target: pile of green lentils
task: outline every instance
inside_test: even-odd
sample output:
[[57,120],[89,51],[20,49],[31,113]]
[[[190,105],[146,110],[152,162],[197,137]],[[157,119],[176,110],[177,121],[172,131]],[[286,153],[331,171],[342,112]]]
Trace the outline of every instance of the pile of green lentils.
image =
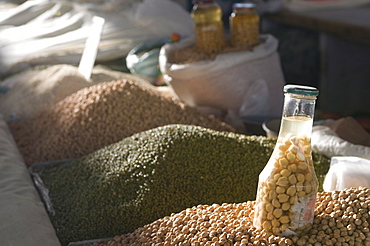
[[276,246],[281,245],[316,246],[332,245],[337,246],[370,246],[370,233],[369,229],[370,217],[370,189],[361,187],[347,189],[340,191],[318,193],[316,205],[314,222],[311,230],[305,235],[284,237],[270,234],[262,230],[258,230],[252,225],[255,201],[233,204],[223,203],[225,204],[202,205],[196,206],[157,220],[136,230],[132,233],[116,236],[110,241],[103,241],[89,244],[85,246],[110,246],[133,245],[153,245],[158,246],[183,245],[196,246],[200,245],[211,246],[228,245],[243,246],[266,245]]
[[[222,132],[196,126],[175,124],[159,127],[138,133],[76,160],[35,165],[31,166],[32,174],[37,176],[37,187],[41,189],[42,199],[46,201],[48,214],[63,246],[69,243],[100,238],[108,238],[133,231],[160,218],[200,204],[238,203],[255,199],[259,174],[266,164],[273,150],[275,141],[262,136],[248,136],[231,132]],[[314,164],[318,178],[327,172],[330,163],[328,158],[314,153]]]

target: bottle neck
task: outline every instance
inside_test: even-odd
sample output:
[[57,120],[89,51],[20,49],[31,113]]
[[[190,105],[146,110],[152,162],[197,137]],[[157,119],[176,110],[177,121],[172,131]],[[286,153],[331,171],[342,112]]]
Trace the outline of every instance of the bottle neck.
[[311,137],[315,107],[316,96],[299,95],[297,94],[285,93],[284,105],[281,124],[280,128],[279,137],[285,137],[289,134],[297,136],[302,136],[304,135],[309,138]]
[[310,96],[294,94],[289,93],[285,93],[283,113],[283,117],[303,117],[313,119],[315,111],[315,108],[316,96]]

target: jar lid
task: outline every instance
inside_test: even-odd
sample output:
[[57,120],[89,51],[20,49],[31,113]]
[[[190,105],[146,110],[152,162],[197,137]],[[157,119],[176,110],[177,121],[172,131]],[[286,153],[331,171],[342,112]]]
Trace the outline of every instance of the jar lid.
[[253,3],[248,2],[246,3],[234,3],[233,6],[234,10],[236,8],[242,8],[253,9],[257,6]]
[[293,85],[287,84],[289,85],[285,85],[283,91],[287,93],[292,93],[301,95],[314,96],[318,96],[319,92],[319,90],[314,87],[299,85]]

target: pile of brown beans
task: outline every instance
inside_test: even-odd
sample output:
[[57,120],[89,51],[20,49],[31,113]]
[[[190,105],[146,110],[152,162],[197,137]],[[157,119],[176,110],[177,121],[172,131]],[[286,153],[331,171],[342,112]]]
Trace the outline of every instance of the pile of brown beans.
[[218,119],[180,102],[174,98],[163,94],[152,85],[144,82],[125,79],[97,84],[80,90],[62,100],[49,110],[44,112],[37,116],[27,120],[9,123],[9,127],[21,153],[27,165],[35,163],[63,159],[72,159],[84,156],[110,144],[115,143],[133,134],[160,126],[171,124],[182,124],[195,125],[221,131],[235,131],[232,127]]
[[147,245],[207,245],[211,246],[226,245],[251,246],[258,245],[285,245],[312,246],[337,245],[347,246],[351,245],[360,246],[370,246],[370,233],[369,229],[370,217],[370,189],[361,187],[347,189],[340,191],[318,193],[315,211],[315,216],[312,229],[306,235],[285,237],[275,235],[264,230],[259,230],[253,227],[254,206],[256,202],[252,201],[236,204],[227,204],[199,205],[157,220],[128,234],[116,236],[110,241],[104,241],[88,244],[89,246]]

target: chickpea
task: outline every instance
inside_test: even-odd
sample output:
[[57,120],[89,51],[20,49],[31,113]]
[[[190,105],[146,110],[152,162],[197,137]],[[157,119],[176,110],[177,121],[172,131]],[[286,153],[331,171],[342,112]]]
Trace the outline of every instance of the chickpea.
[[291,171],[287,169],[282,169],[284,170],[281,170],[280,174],[282,175],[280,176],[289,177],[291,173]]
[[281,167],[286,168],[288,166],[289,162],[286,158],[281,158],[279,161],[279,165],[280,163]]
[[286,202],[282,204],[281,207],[283,211],[288,211],[290,209],[291,205],[289,202]]
[[280,194],[277,196],[280,203],[283,203],[288,201],[289,200],[289,196],[285,194]]
[[284,187],[280,186],[279,185],[276,189],[276,193],[278,194],[282,194],[286,192],[286,189]]
[[297,179],[295,174],[291,174],[293,175],[290,175],[288,179],[290,184],[294,185],[295,184],[297,183]]
[[274,209],[273,214],[275,218],[280,218],[282,216],[283,212],[283,210],[279,208],[275,208],[277,209]]
[[288,152],[286,155],[287,160],[292,163],[296,158],[296,156],[292,153]]

